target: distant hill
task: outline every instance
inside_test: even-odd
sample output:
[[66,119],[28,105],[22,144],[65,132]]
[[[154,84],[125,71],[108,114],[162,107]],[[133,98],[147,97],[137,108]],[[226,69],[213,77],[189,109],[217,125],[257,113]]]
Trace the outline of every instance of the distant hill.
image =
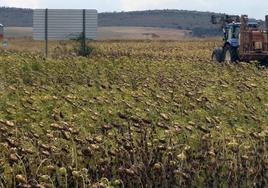
[[33,12],[31,9],[27,9],[13,8],[0,7],[0,23],[3,24],[5,25],[3,26],[8,26],[25,27],[32,27],[32,22]]
[[193,11],[179,10],[149,10],[145,11],[121,12],[107,13],[103,13],[99,14],[99,26],[129,26],[150,27],[173,28],[177,29],[192,30],[193,35],[198,37],[203,36],[213,36],[221,34],[221,29],[217,26],[210,24],[211,15],[216,13],[206,12]]
[[[209,12],[190,11],[182,10],[150,10],[146,11],[121,12],[103,13],[99,13],[99,17],[98,21],[100,26],[125,26],[148,27],[172,28],[181,29],[192,30],[194,36],[202,36],[219,34],[219,29],[210,23],[210,18],[213,13]],[[27,27],[32,27],[32,23],[33,11],[29,9],[10,8],[2,7],[0,10],[0,22],[6,26]]]
[[191,11],[179,10],[149,10],[147,11],[121,12],[109,13],[103,13],[99,14],[99,25],[102,26],[138,26],[142,27],[146,26],[153,27],[173,28],[182,29],[192,29],[196,27],[203,27],[207,28],[211,27],[210,20],[212,13],[206,12]]

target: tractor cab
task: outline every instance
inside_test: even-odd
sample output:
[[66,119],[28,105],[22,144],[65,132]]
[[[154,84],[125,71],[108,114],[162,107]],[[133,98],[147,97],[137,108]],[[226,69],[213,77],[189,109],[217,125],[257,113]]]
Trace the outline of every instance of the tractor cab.
[[223,28],[224,36],[223,41],[224,39],[225,44],[229,44],[230,45],[233,47],[237,47],[239,46],[239,42],[240,28],[241,24],[239,23],[230,23],[232,24],[228,24]]
[[[233,47],[239,47],[240,43],[240,32],[241,24],[240,22],[238,23],[234,22],[232,23],[226,24],[223,29],[224,34],[224,38],[223,39],[226,45],[227,44],[228,44]],[[250,19],[248,23],[247,22],[247,27],[252,31],[256,30],[256,32],[259,28],[259,25],[257,21],[254,19]]]

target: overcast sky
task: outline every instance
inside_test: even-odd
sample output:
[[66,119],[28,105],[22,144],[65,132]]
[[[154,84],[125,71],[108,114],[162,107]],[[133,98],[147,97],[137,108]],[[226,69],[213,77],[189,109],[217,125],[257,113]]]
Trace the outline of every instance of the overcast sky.
[[122,11],[137,10],[160,9],[176,9],[195,10],[217,12],[233,14],[247,14],[251,17],[260,18],[264,19],[264,15],[268,14],[268,0],[71,0],[7,0],[0,0],[0,6],[22,7],[25,8],[61,8],[65,9],[72,8],[83,8],[88,9],[92,8],[96,9],[100,12]]

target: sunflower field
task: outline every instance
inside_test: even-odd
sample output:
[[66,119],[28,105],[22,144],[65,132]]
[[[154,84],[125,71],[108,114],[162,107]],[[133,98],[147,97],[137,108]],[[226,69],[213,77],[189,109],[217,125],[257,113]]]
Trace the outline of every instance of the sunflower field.
[[94,187],[134,188],[139,187],[145,188],[162,187],[268,187],[268,69],[255,62],[231,64],[218,64],[211,61],[211,50],[220,42],[212,40],[193,40],[191,41],[109,41],[92,43],[93,51],[90,57],[78,57],[63,53],[52,58],[44,58],[40,53],[15,50],[0,50],[0,187],[42,188],[69,187],[79,188]]

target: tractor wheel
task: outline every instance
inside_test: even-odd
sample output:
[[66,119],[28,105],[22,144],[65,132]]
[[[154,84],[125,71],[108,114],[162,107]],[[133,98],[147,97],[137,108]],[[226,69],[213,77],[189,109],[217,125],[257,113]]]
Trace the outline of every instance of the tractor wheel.
[[238,53],[238,52],[237,48],[233,47],[229,46],[231,45],[226,45],[224,48],[223,53],[223,55],[224,59],[223,57],[224,62],[231,63],[233,63],[239,60]]
[[260,61],[261,65],[266,66],[268,66],[268,58],[264,58],[266,59],[263,59]]
[[214,50],[212,54],[212,60],[215,62],[219,62],[219,63],[223,61],[223,52],[222,48],[218,48],[214,49]]

